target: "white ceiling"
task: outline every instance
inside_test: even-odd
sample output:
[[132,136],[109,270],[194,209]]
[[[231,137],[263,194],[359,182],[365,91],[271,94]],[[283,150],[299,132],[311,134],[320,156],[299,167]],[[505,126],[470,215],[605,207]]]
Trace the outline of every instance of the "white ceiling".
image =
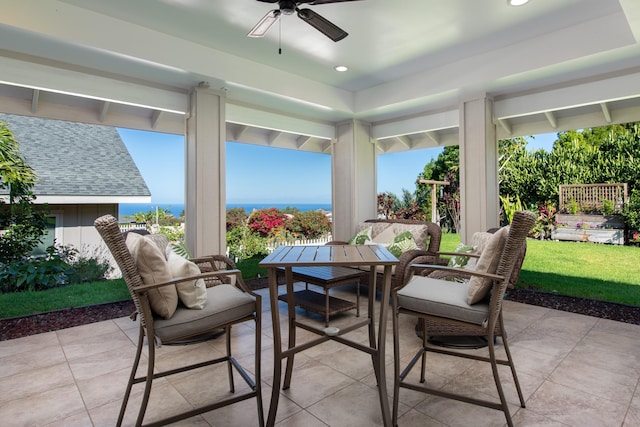
[[[521,7],[508,6],[506,0],[365,0],[307,6],[347,31],[350,36],[336,43],[293,15],[283,17],[263,39],[246,38],[248,31],[275,5],[254,0],[0,0],[0,99],[3,112],[78,119],[77,106],[92,109],[95,122],[181,133],[188,90],[203,81],[215,89],[226,90],[229,139],[326,152],[334,123],[353,118],[370,122],[383,152],[457,143],[458,106],[463,100],[486,95],[495,98],[495,115],[500,137],[515,136],[640,119],[640,0],[533,0]],[[348,65],[349,71],[340,74],[333,69],[337,65]]]

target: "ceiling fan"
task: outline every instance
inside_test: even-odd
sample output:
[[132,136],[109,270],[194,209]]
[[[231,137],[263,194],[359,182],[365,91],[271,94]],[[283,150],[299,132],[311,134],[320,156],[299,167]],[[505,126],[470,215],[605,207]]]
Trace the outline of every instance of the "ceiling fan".
[[292,15],[295,11],[299,18],[315,28],[329,38],[335,42],[339,41],[346,37],[348,33],[312,10],[307,8],[301,9],[297,7],[303,4],[316,5],[353,1],[360,1],[358,0],[305,0],[301,1],[285,0],[256,0],[267,3],[278,3],[279,8],[269,11],[254,27],[248,34],[249,37],[263,37],[275,22],[277,22],[281,15]]

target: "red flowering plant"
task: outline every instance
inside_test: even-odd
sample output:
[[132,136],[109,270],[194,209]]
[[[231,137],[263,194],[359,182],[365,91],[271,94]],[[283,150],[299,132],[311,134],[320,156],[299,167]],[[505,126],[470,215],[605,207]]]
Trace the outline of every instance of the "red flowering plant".
[[249,217],[248,224],[249,228],[254,232],[257,233],[263,237],[267,237],[278,232],[278,230],[284,229],[289,218],[288,216],[280,211],[276,208],[264,209],[253,211]]

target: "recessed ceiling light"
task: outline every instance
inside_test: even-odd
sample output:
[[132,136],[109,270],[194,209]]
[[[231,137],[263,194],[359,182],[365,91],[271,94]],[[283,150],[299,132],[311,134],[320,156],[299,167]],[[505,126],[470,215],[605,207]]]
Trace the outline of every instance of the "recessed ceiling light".
[[348,67],[343,65],[340,65],[335,67],[335,70],[339,72],[344,72],[348,70]]
[[529,0],[507,0],[508,5],[515,6],[520,6],[525,4],[528,3]]

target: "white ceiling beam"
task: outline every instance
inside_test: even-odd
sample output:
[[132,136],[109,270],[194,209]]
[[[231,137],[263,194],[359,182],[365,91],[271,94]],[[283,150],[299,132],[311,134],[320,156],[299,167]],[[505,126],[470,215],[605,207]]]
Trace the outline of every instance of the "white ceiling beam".
[[0,83],[16,86],[36,89],[86,98],[113,102],[123,104],[158,109],[183,114],[187,112],[188,96],[186,92],[173,91],[136,84],[105,77],[88,74],[71,70],[65,70],[47,65],[24,61],[0,55],[0,69],[2,73],[0,77]]
[[276,141],[278,139],[281,137],[283,133],[279,131],[270,131],[267,137],[267,145],[272,146]]
[[441,139],[439,135],[436,131],[429,131],[425,133],[427,137],[437,145],[439,146],[441,143]]
[[234,133],[233,132],[233,137],[234,141],[239,142],[243,136],[248,130],[250,126],[242,125],[237,125],[237,127]]
[[154,110],[152,113],[151,121],[151,125],[152,129],[155,129],[160,121],[162,117],[165,112],[164,112],[160,110]]
[[37,112],[39,100],[40,91],[36,89],[35,88],[32,92],[31,112],[35,114]]
[[110,107],[111,103],[107,101],[103,101],[101,104],[100,114],[98,119],[101,124],[105,121],[108,111]]
[[393,121],[374,123],[372,126],[372,137],[376,139],[384,139],[397,136],[445,129],[456,128],[459,124],[459,114],[457,109],[448,111],[402,118]]
[[607,123],[611,123],[612,122],[611,113],[608,104],[605,102],[604,102],[600,104],[604,117]]
[[225,107],[226,121],[233,123],[266,129],[291,133],[326,139],[336,139],[336,129],[333,123],[314,121],[297,117],[287,114],[261,109],[255,106],[227,102]]
[[545,111],[544,114],[547,120],[553,129],[557,129],[557,120],[553,112],[554,111]]
[[508,135],[510,135],[512,134],[512,130],[511,125],[508,120],[509,119],[498,119],[498,122],[501,127],[505,130]]
[[513,131],[512,135],[508,135],[501,127],[497,127],[498,139],[503,139],[512,138],[516,136],[524,136],[548,133],[554,133],[585,128],[606,126],[610,124],[616,124],[633,122],[637,121],[640,116],[640,107],[630,107],[626,108],[616,108],[611,123],[607,123],[600,109],[588,113],[571,116],[564,116],[558,122],[558,127],[553,129],[546,118],[542,115],[532,116],[538,119],[521,123],[513,123],[512,129]]
[[331,151],[332,145],[334,141],[330,140],[327,140],[327,141],[322,144],[324,145],[321,145],[321,151],[324,153],[331,153]]
[[302,135],[296,139],[296,145],[298,149],[302,149],[306,144],[312,140],[312,138],[308,136]]
[[408,149],[411,149],[412,147],[412,142],[410,138],[406,135],[402,135],[394,138],[395,139],[398,141]]
[[503,99],[499,99],[494,102],[494,113],[496,118],[510,118],[542,113],[546,111],[555,111],[619,100],[640,97],[640,72],[556,89]]

